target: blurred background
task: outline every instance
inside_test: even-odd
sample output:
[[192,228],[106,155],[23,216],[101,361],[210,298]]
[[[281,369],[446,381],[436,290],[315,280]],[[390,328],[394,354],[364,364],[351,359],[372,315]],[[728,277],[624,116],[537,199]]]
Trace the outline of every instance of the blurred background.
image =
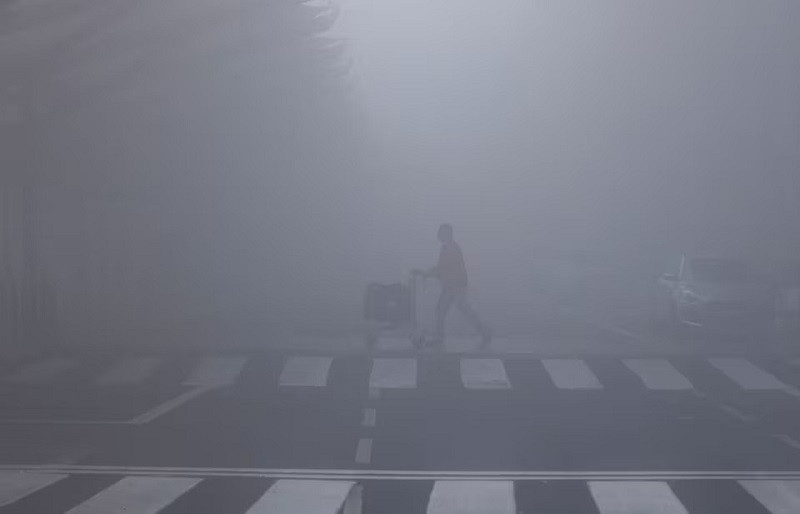
[[253,340],[301,332],[350,333],[360,325],[363,288],[368,281],[398,282],[409,268],[432,266],[437,255],[436,229],[441,222],[452,223],[467,260],[474,303],[500,334],[526,334],[547,326],[569,327],[582,321],[641,317],[647,288],[685,252],[747,258],[768,276],[779,276],[798,262],[800,201],[800,4],[769,0],[546,2],[523,0],[370,0],[86,1],[1,0],[0,5],[0,209],[2,216],[2,296],[6,345],[21,352],[54,339],[147,338],[157,331],[184,330],[209,334],[208,327],[252,327]]

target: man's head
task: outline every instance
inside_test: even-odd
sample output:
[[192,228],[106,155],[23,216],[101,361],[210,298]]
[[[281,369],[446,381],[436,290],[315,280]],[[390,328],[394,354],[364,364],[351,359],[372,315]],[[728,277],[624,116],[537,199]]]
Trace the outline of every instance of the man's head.
[[441,243],[445,243],[449,242],[453,240],[453,227],[449,224],[445,223],[441,224],[438,230],[438,238]]

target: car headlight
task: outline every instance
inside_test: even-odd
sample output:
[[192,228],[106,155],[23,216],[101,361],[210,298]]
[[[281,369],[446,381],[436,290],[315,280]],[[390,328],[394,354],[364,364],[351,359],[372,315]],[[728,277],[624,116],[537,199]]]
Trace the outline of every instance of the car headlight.
[[706,303],[707,299],[702,296],[697,294],[690,290],[682,290],[680,297],[680,301],[685,304],[690,304],[694,305]]

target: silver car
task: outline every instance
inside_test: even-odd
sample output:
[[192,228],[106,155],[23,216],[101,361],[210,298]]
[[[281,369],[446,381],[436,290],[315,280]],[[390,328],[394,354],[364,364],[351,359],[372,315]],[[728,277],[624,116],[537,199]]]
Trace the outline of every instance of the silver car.
[[709,257],[688,257],[684,255],[681,259],[677,274],[665,273],[658,278],[652,306],[654,320],[659,326],[668,328],[679,335],[683,335],[689,330],[701,330],[707,332],[743,335],[750,335],[766,331],[774,319],[774,296],[766,283],[758,279],[745,262],[732,259]]

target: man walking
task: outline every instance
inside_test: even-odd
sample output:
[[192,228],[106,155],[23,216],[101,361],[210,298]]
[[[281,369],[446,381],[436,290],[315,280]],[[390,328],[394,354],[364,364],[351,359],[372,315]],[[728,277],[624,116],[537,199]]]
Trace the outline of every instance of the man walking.
[[418,271],[425,277],[436,277],[441,283],[441,293],[436,308],[436,323],[433,344],[442,346],[444,342],[444,332],[445,320],[449,310],[453,303],[468,320],[482,337],[482,347],[487,347],[491,341],[491,335],[489,329],[481,321],[469,302],[467,293],[468,283],[468,277],[462,252],[460,247],[453,238],[453,227],[449,224],[442,224],[438,230],[438,238],[442,245],[437,265],[426,271]]

